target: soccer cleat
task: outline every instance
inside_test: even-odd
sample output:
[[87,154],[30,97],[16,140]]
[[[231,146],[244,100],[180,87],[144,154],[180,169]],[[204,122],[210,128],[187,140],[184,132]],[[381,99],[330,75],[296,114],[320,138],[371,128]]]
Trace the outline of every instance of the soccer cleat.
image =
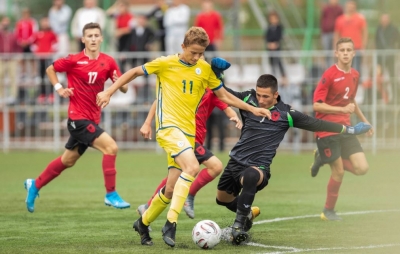
[[106,206],[112,206],[118,209],[122,209],[129,208],[130,206],[130,204],[124,201],[119,195],[116,191],[112,191],[114,192],[107,193],[104,201]]
[[338,221],[342,220],[342,218],[338,216],[334,210],[331,210],[324,208],[320,216],[322,220],[329,221]]
[[193,196],[189,194],[184,204],[184,210],[189,218],[194,219],[195,215],[194,210],[194,196]]
[[251,207],[251,210],[245,221],[243,228],[244,231],[247,232],[250,230],[253,224],[254,219],[260,215],[260,211],[259,207],[253,206],[255,207]]
[[318,149],[314,150],[314,160],[313,164],[312,164],[310,169],[311,173],[311,176],[314,177],[318,174],[320,167],[323,166],[320,155]]
[[149,234],[149,227],[143,224],[142,221],[142,217],[139,218],[139,219],[134,222],[133,227],[135,231],[137,231],[141,239],[141,244],[150,246],[153,245],[152,239]]
[[25,202],[26,202],[27,210],[32,213],[34,212],[34,204],[36,197],[39,197],[39,190],[36,188],[34,179],[28,179],[24,181],[24,186],[27,191],[27,196]]
[[162,233],[164,242],[171,247],[174,247],[175,245],[176,224],[175,222],[172,223],[167,220],[167,221],[163,228],[162,229]]
[[[148,208],[148,204],[147,203],[145,204],[139,205],[136,211],[137,211],[137,212],[140,216],[141,217]],[[149,232],[153,231],[152,230],[150,226],[148,226],[148,227]]]
[[249,236],[244,230],[243,228],[237,227],[232,227],[232,235],[233,239],[232,240],[232,244],[236,245],[240,245],[243,242],[247,241],[247,240]]

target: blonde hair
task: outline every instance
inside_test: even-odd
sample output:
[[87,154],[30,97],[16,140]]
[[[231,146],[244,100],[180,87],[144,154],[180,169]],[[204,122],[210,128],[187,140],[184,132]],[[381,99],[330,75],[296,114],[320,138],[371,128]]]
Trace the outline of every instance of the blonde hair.
[[348,37],[343,37],[339,39],[336,44],[336,50],[340,44],[345,43],[352,43],[354,48],[354,43],[352,39]]
[[185,33],[185,37],[183,43],[185,46],[189,46],[195,44],[199,45],[203,47],[207,47],[209,44],[209,38],[206,32],[203,28],[193,26]]

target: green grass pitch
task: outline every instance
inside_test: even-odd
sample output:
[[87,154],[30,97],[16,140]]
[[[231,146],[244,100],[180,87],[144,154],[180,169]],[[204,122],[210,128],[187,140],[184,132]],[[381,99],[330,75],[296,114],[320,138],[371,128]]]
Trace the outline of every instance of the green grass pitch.
[[[101,154],[92,150],[87,152],[73,168],[66,170],[63,174],[41,190],[33,215],[27,212],[24,202],[26,195],[23,185],[25,178],[35,178],[57,154],[44,152],[14,152],[0,155],[0,253],[183,253],[204,253],[192,242],[191,231],[196,222],[205,219],[215,220],[222,228],[233,223],[234,214],[225,208],[216,205],[215,200],[217,179],[201,190],[195,200],[196,219],[190,220],[183,211],[179,218],[176,238],[177,244],[173,250],[163,242],[160,231],[166,219],[166,211],[152,224],[153,231],[151,235],[155,244],[151,247],[141,246],[139,237],[132,228],[132,224],[138,217],[135,207],[147,201],[160,181],[167,173],[165,155],[148,152],[122,151],[117,158],[117,189],[122,197],[131,204],[131,209],[119,210],[104,206],[104,187],[101,165]],[[272,166],[272,176],[269,186],[257,194],[254,204],[260,207],[261,213],[251,231],[251,246],[233,246],[223,242],[208,252],[216,253],[400,253],[400,157],[398,152],[382,152],[376,156],[367,154],[371,170],[364,176],[356,176],[346,173],[336,208],[343,218],[342,222],[323,222],[317,216],[323,208],[330,171],[328,166],[324,166],[316,178],[310,178],[309,167],[313,157],[311,152],[295,155],[283,151],[277,153]],[[225,164],[228,159],[228,154],[217,154]],[[289,218],[291,220],[281,220],[275,218]]]

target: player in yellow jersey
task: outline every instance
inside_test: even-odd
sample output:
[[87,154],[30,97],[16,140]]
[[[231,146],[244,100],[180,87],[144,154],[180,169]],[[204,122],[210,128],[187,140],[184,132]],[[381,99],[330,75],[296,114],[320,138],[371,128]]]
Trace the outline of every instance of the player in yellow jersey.
[[199,27],[192,27],[186,32],[182,47],[183,53],[158,58],[141,66],[133,68],[124,74],[110,87],[97,95],[97,104],[103,108],[108,104],[111,96],[120,87],[139,76],[153,74],[157,75],[157,84],[156,135],[157,142],[167,152],[168,160],[168,174],[166,186],[155,196],[147,210],[134,224],[134,229],[140,234],[142,245],[153,245],[149,232],[148,227],[171,202],[166,223],[162,230],[163,239],[167,245],[174,247],[177,220],[182,209],[192,183],[199,170],[199,166],[193,150],[195,131],[195,113],[206,88],[211,88],[218,98],[229,105],[251,112],[255,115],[270,118],[270,113],[268,109],[254,107],[244,102],[227,92],[206,61],[200,59],[209,43],[209,39],[205,30]]

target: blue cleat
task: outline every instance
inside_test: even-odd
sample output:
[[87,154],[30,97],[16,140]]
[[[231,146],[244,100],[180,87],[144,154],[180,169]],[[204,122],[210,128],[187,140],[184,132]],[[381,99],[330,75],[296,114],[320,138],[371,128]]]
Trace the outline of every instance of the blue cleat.
[[119,195],[116,191],[108,193],[107,193],[105,197],[105,205],[110,206],[112,206],[118,209],[122,209],[129,208],[130,206],[130,204],[124,201]]
[[27,208],[28,211],[32,213],[34,212],[34,203],[37,196],[39,196],[39,190],[36,188],[34,179],[28,179],[24,181],[24,186],[27,191],[27,196],[25,201]]

